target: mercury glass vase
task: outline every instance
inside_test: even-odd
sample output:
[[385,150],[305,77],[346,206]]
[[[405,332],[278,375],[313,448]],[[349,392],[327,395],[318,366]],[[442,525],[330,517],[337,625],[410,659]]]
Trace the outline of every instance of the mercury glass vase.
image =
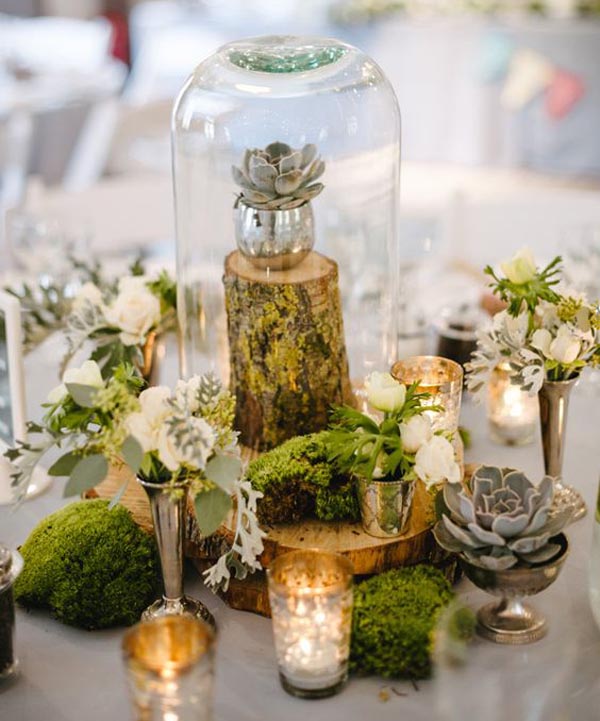
[[415,488],[415,482],[402,480],[392,481],[386,481],[370,480],[363,477],[356,477],[356,488],[361,514],[362,524],[365,532],[372,536],[380,538],[390,538],[399,536],[406,531],[410,516]]
[[348,674],[353,598],[353,568],[351,562],[343,556],[318,550],[291,551],[274,559],[267,572],[270,607],[272,612],[273,631],[281,684],[286,692],[302,698],[323,698],[338,693],[345,684]]
[[159,553],[164,589],[163,596],[146,609],[142,615],[142,621],[165,616],[178,615],[189,615],[202,619],[215,628],[214,618],[204,604],[197,600],[184,595],[183,580],[183,547],[188,499],[189,483],[183,482],[167,485],[159,483],[151,483],[138,478],[138,482],[144,489],[149,499],[155,535]]
[[572,508],[574,521],[583,517],[587,511],[585,503],[580,493],[573,486],[564,485],[562,481],[562,473],[569,399],[571,391],[578,378],[568,380],[560,381],[545,380],[539,392],[539,397],[541,428],[545,473],[555,479],[555,506]]
[[215,636],[213,630],[203,623],[189,616],[167,616],[147,621],[143,621],[127,631],[123,639],[122,648],[131,700],[136,721],[212,721]]

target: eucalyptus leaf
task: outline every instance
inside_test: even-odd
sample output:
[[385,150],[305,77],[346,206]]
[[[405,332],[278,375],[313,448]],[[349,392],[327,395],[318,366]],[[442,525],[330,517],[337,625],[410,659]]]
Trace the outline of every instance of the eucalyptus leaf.
[[64,497],[80,494],[98,485],[106,476],[108,472],[108,462],[104,456],[99,454],[83,457],[75,466],[65,487],[64,493]]
[[107,509],[112,510],[119,503],[129,483],[129,478],[121,486],[118,490],[116,494],[112,498]]
[[48,474],[52,476],[69,476],[72,472],[74,468],[81,459],[81,455],[76,454],[72,452],[69,452],[58,459],[48,470]]
[[68,383],[66,386],[69,393],[78,405],[84,408],[94,408],[95,404],[93,401],[94,396],[98,391],[97,387],[73,383]]
[[211,536],[225,519],[232,506],[232,500],[229,494],[224,491],[221,488],[218,487],[199,493],[194,500],[195,513],[200,531],[203,536]]
[[235,482],[241,474],[242,466],[240,459],[233,455],[215,455],[207,464],[205,470],[206,477],[226,492],[231,493],[234,488]]
[[124,460],[134,474],[137,474],[142,464],[144,452],[140,444],[134,436],[128,436],[125,440],[121,448],[121,454]]

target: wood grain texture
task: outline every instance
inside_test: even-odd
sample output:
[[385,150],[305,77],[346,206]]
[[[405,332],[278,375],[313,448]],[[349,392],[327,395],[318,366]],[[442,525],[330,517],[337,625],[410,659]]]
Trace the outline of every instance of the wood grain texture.
[[[345,555],[352,561],[357,576],[372,575],[393,568],[427,562],[445,570],[448,578],[453,581],[456,571],[456,565],[451,557],[439,548],[434,541],[431,528],[434,519],[431,498],[421,483],[416,490],[409,526],[406,533],[396,539],[377,539],[365,534],[359,524],[307,520],[299,524],[269,528],[261,561],[266,569],[276,556],[294,549],[319,548]],[[191,507],[186,532],[185,552],[200,573],[210,566],[229,546],[233,532],[233,517],[208,539],[200,538]],[[265,572],[258,572],[241,581],[232,578],[228,591],[221,594],[230,607],[270,616]],[[131,512],[137,523],[148,532],[153,531],[149,505],[143,490],[133,479],[121,501]],[[126,479],[126,472],[113,470],[109,477],[87,496],[92,497],[111,498]],[[465,477],[469,477],[477,466],[472,464],[465,467]],[[245,448],[244,455],[248,460],[257,454]]]

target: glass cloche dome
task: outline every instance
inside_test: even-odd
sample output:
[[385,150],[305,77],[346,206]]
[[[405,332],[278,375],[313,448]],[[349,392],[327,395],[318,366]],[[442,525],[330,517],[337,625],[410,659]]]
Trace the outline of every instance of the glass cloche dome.
[[178,292],[182,376],[213,370],[230,388],[237,398],[236,424],[243,444],[258,450],[276,446],[288,437],[325,428],[330,407],[359,398],[364,376],[373,370],[387,370],[397,357],[398,227],[400,143],[400,115],[394,91],[376,63],[358,49],[335,40],[271,35],[227,44],[198,66],[182,90],[174,108],[172,131],[177,238]]

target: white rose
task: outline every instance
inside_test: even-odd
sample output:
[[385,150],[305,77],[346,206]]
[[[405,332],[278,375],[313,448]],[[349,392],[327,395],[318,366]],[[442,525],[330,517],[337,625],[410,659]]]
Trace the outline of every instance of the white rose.
[[87,360],[78,368],[73,368],[67,369],[63,375],[63,384],[76,384],[99,388],[104,388],[104,383],[99,366],[95,361]]
[[445,437],[436,435],[420,447],[416,454],[415,461],[415,473],[428,487],[446,481],[453,483],[460,481],[460,469],[455,459],[454,450],[451,443]]
[[166,402],[171,396],[171,391],[169,387],[165,386],[155,386],[146,389],[140,394],[139,399],[142,414],[146,417],[151,424],[155,425],[162,422],[170,412],[169,406]]
[[164,426],[165,420],[171,411],[166,401],[171,397],[171,390],[163,385],[146,389],[139,395],[140,411],[129,415],[126,421],[127,430],[140,444],[145,453],[158,448],[159,433]]
[[546,328],[536,329],[532,335],[531,342],[532,347],[542,352],[545,357],[550,358],[550,348],[552,340],[552,335]]
[[404,404],[406,393],[406,387],[393,378],[390,373],[373,372],[365,379],[365,388],[369,403],[376,409],[382,411],[395,411],[401,409]]
[[128,292],[138,292],[148,290],[147,285],[150,281],[150,278],[146,275],[140,275],[134,276],[128,275],[130,276],[124,276],[119,279],[118,288],[119,293]]
[[85,282],[82,286],[74,299],[73,304],[73,309],[79,309],[85,305],[88,302],[95,306],[102,306],[103,302],[102,294],[99,288],[93,282]]
[[403,449],[409,453],[416,453],[423,444],[431,439],[433,434],[431,420],[426,414],[413,416],[406,422],[400,424],[400,432]]
[[565,364],[569,364],[573,362],[578,358],[581,348],[581,342],[579,338],[570,332],[569,328],[563,325],[558,330],[556,337],[550,344],[550,356],[560,363]]
[[125,426],[130,435],[136,439],[145,453],[156,450],[158,443],[158,430],[155,430],[144,415],[139,412],[134,412],[129,415],[125,422]]
[[191,416],[188,420],[198,434],[202,435],[205,442],[199,444],[193,448],[188,446],[181,448],[170,434],[167,426],[163,425],[158,435],[158,454],[161,461],[170,471],[176,471],[180,466],[185,465],[195,468],[203,469],[214,447],[215,439],[214,429],[203,419]]
[[523,248],[514,255],[512,259],[501,264],[501,268],[508,280],[516,284],[523,284],[531,280],[535,277],[537,269],[533,255],[529,248]]
[[159,323],[161,315],[159,299],[142,283],[132,284],[128,283],[125,288],[105,310],[105,316],[108,323],[115,326],[121,330],[120,339],[124,345],[133,345],[143,343],[146,335],[150,329]]

